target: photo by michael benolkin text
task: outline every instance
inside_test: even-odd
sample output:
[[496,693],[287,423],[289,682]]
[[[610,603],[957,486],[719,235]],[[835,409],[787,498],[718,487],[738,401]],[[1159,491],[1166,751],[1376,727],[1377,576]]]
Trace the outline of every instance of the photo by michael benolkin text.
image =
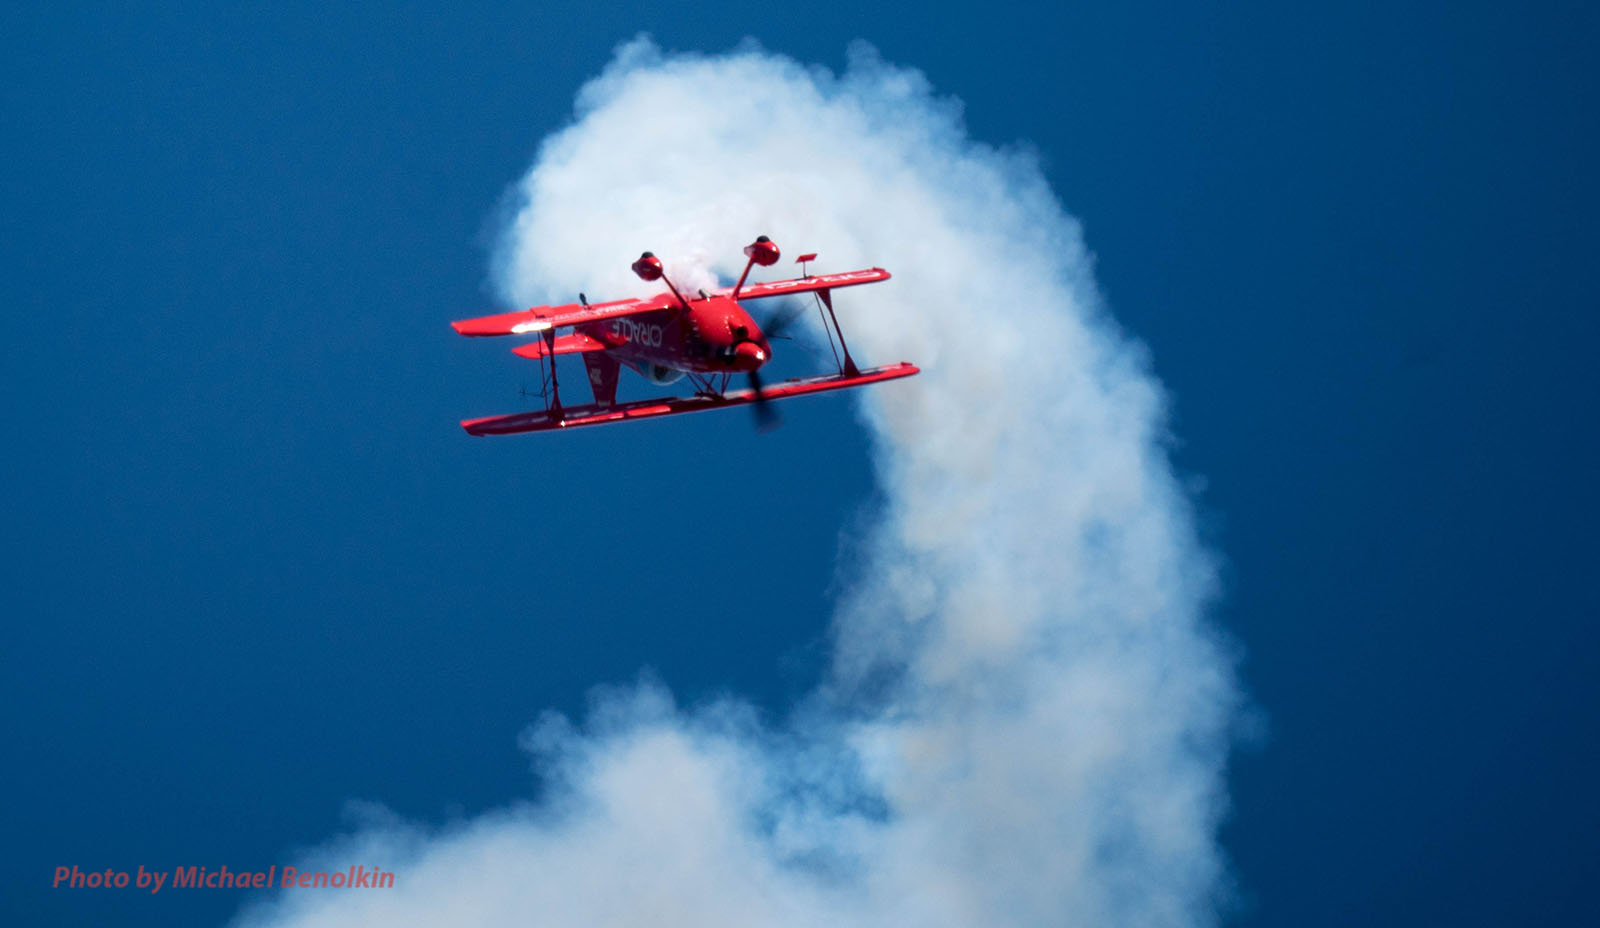
[[377,867],[353,866],[344,871],[315,871],[287,866],[272,865],[265,871],[233,871],[224,866],[214,870],[201,866],[176,867],[169,870],[150,870],[141,865],[133,873],[109,869],[83,872],[77,865],[55,867],[52,888],[85,889],[142,889],[154,894],[164,889],[221,888],[241,889],[270,887],[318,889],[386,889],[395,887],[395,874]]

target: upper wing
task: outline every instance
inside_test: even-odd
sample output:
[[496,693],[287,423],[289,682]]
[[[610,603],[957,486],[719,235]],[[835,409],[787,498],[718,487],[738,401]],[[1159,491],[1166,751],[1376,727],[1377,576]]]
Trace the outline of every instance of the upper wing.
[[[739,292],[738,300],[753,299],[829,289],[883,281],[890,278],[890,273],[883,268],[872,268],[825,275],[819,275],[762,283],[748,284]],[[732,295],[732,287],[717,291],[719,295]]]
[[459,334],[470,337],[521,334],[536,334],[552,328],[592,322],[667,308],[677,303],[670,294],[664,293],[645,299],[632,299],[594,304],[568,304],[557,306],[541,306],[522,311],[488,316],[452,322],[452,326]]
[[[451,322],[452,326],[460,335],[472,337],[539,333],[548,329],[598,321],[668,308],[676,304],[676,299],[668,292],[644,299],[631,299],[595,304],[568,304],[557,306],[541,306],[522,311],[481,317]],[[739,292],[739,299],[754,299],[837,288],[888,280],[891,275],[881,267],[747,285]],[[722,288],[716,295],[732,295],[732,288]]]

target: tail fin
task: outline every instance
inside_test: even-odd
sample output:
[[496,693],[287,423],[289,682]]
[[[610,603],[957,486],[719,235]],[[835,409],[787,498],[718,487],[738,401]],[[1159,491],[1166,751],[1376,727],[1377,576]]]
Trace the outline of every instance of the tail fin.
[[620,368],[619,362],[604,352],[584,352],[583,358],[596,404],[608,407],[614,405],[619,378]]

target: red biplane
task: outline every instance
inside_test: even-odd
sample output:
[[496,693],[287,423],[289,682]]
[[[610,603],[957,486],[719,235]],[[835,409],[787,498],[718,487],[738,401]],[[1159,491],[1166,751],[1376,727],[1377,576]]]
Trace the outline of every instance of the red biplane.
[[[580,293],[579,302],[452,322],[453,329],[465,336],[535,335],[539,339],[513,349],[514,354],[540,361],[543,409],[461,422],[472,435],[494,435],[562,429],[745,405],[753,407],[759,424],[771,425],[777,418],[768,406],[773,400],[853,387],[914,375],[920,370],[907,362],[863,370],[852,360],[834,312],[831,294],[834,289],[886,280],[891,275],[880,267],[812,277],[805,270],[816,254],[800,255],[801,278],[745,284],[753,265],[775,265],[780,250],[768,237],[762,236],[743,250],[749,259],[736,285],[686,299],[665,275],[661,261],[647,251],[631,267],[643,281],[664,281],[668,290],[653,297],[592,304]],[[773,356],[770,342],[796,315],[777,316],[764,331],[738,301],[807,293],[814,294],[838,371],[764,386],[757,371]],[[623,402],[615,401],[621,366],[626,365],[654,384],[665,385],[687,377],[695,387],[693,395]],[[563,354],[581,354],[594,398],[588,405],[562,405],[554,359]],[[726,389],[737,372],[748,376],[749,389]],[[555,330],[570,327],[571,333],[558,335]]]

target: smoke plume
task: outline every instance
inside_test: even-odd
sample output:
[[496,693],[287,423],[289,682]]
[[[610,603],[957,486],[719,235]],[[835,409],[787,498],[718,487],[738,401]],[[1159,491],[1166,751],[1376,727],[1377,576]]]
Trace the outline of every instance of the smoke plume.
[[853,348],[872,361],[915,360],[922,376],[858,392],[884,499],[833,620],[833,663],[821,688],[778,729],[735,700],[688,712],[652,682],[599,691],[587,719],[542,718],[522,738],[551,787],[543,798],[439,832],[384,819],[381,813],[323,854],[334,866],[373,861],[404,877],[394,891],[337,894],[287,893],[243,917],[247,925],[1034,926],[1058,924],[1168,926],[1214,923],[1226,874],[1217,842],[1230,723],[1238,701],[1230,663],[1202,615],[1215,581],[1165,452],[1165,400],[1138,346],[1119,333],[1101,307],[1078,225],[1061,208],[1030,154],[970,142],[956,101],[937,97],[919,72],[886,64],[861,45],[838,76],[750,46],[720,56],[668,55],[643,38],[627,44],[577,98],[574,123],[547,139],[521,185],[496,258],[494,276],[510,305],[568,301],[575,292],[645,295],[621,256],[650,247],[691,288],[738,275],[739,248],[758,231],[824,256],[827,270],[880,265],[896,273],[848,323]]

